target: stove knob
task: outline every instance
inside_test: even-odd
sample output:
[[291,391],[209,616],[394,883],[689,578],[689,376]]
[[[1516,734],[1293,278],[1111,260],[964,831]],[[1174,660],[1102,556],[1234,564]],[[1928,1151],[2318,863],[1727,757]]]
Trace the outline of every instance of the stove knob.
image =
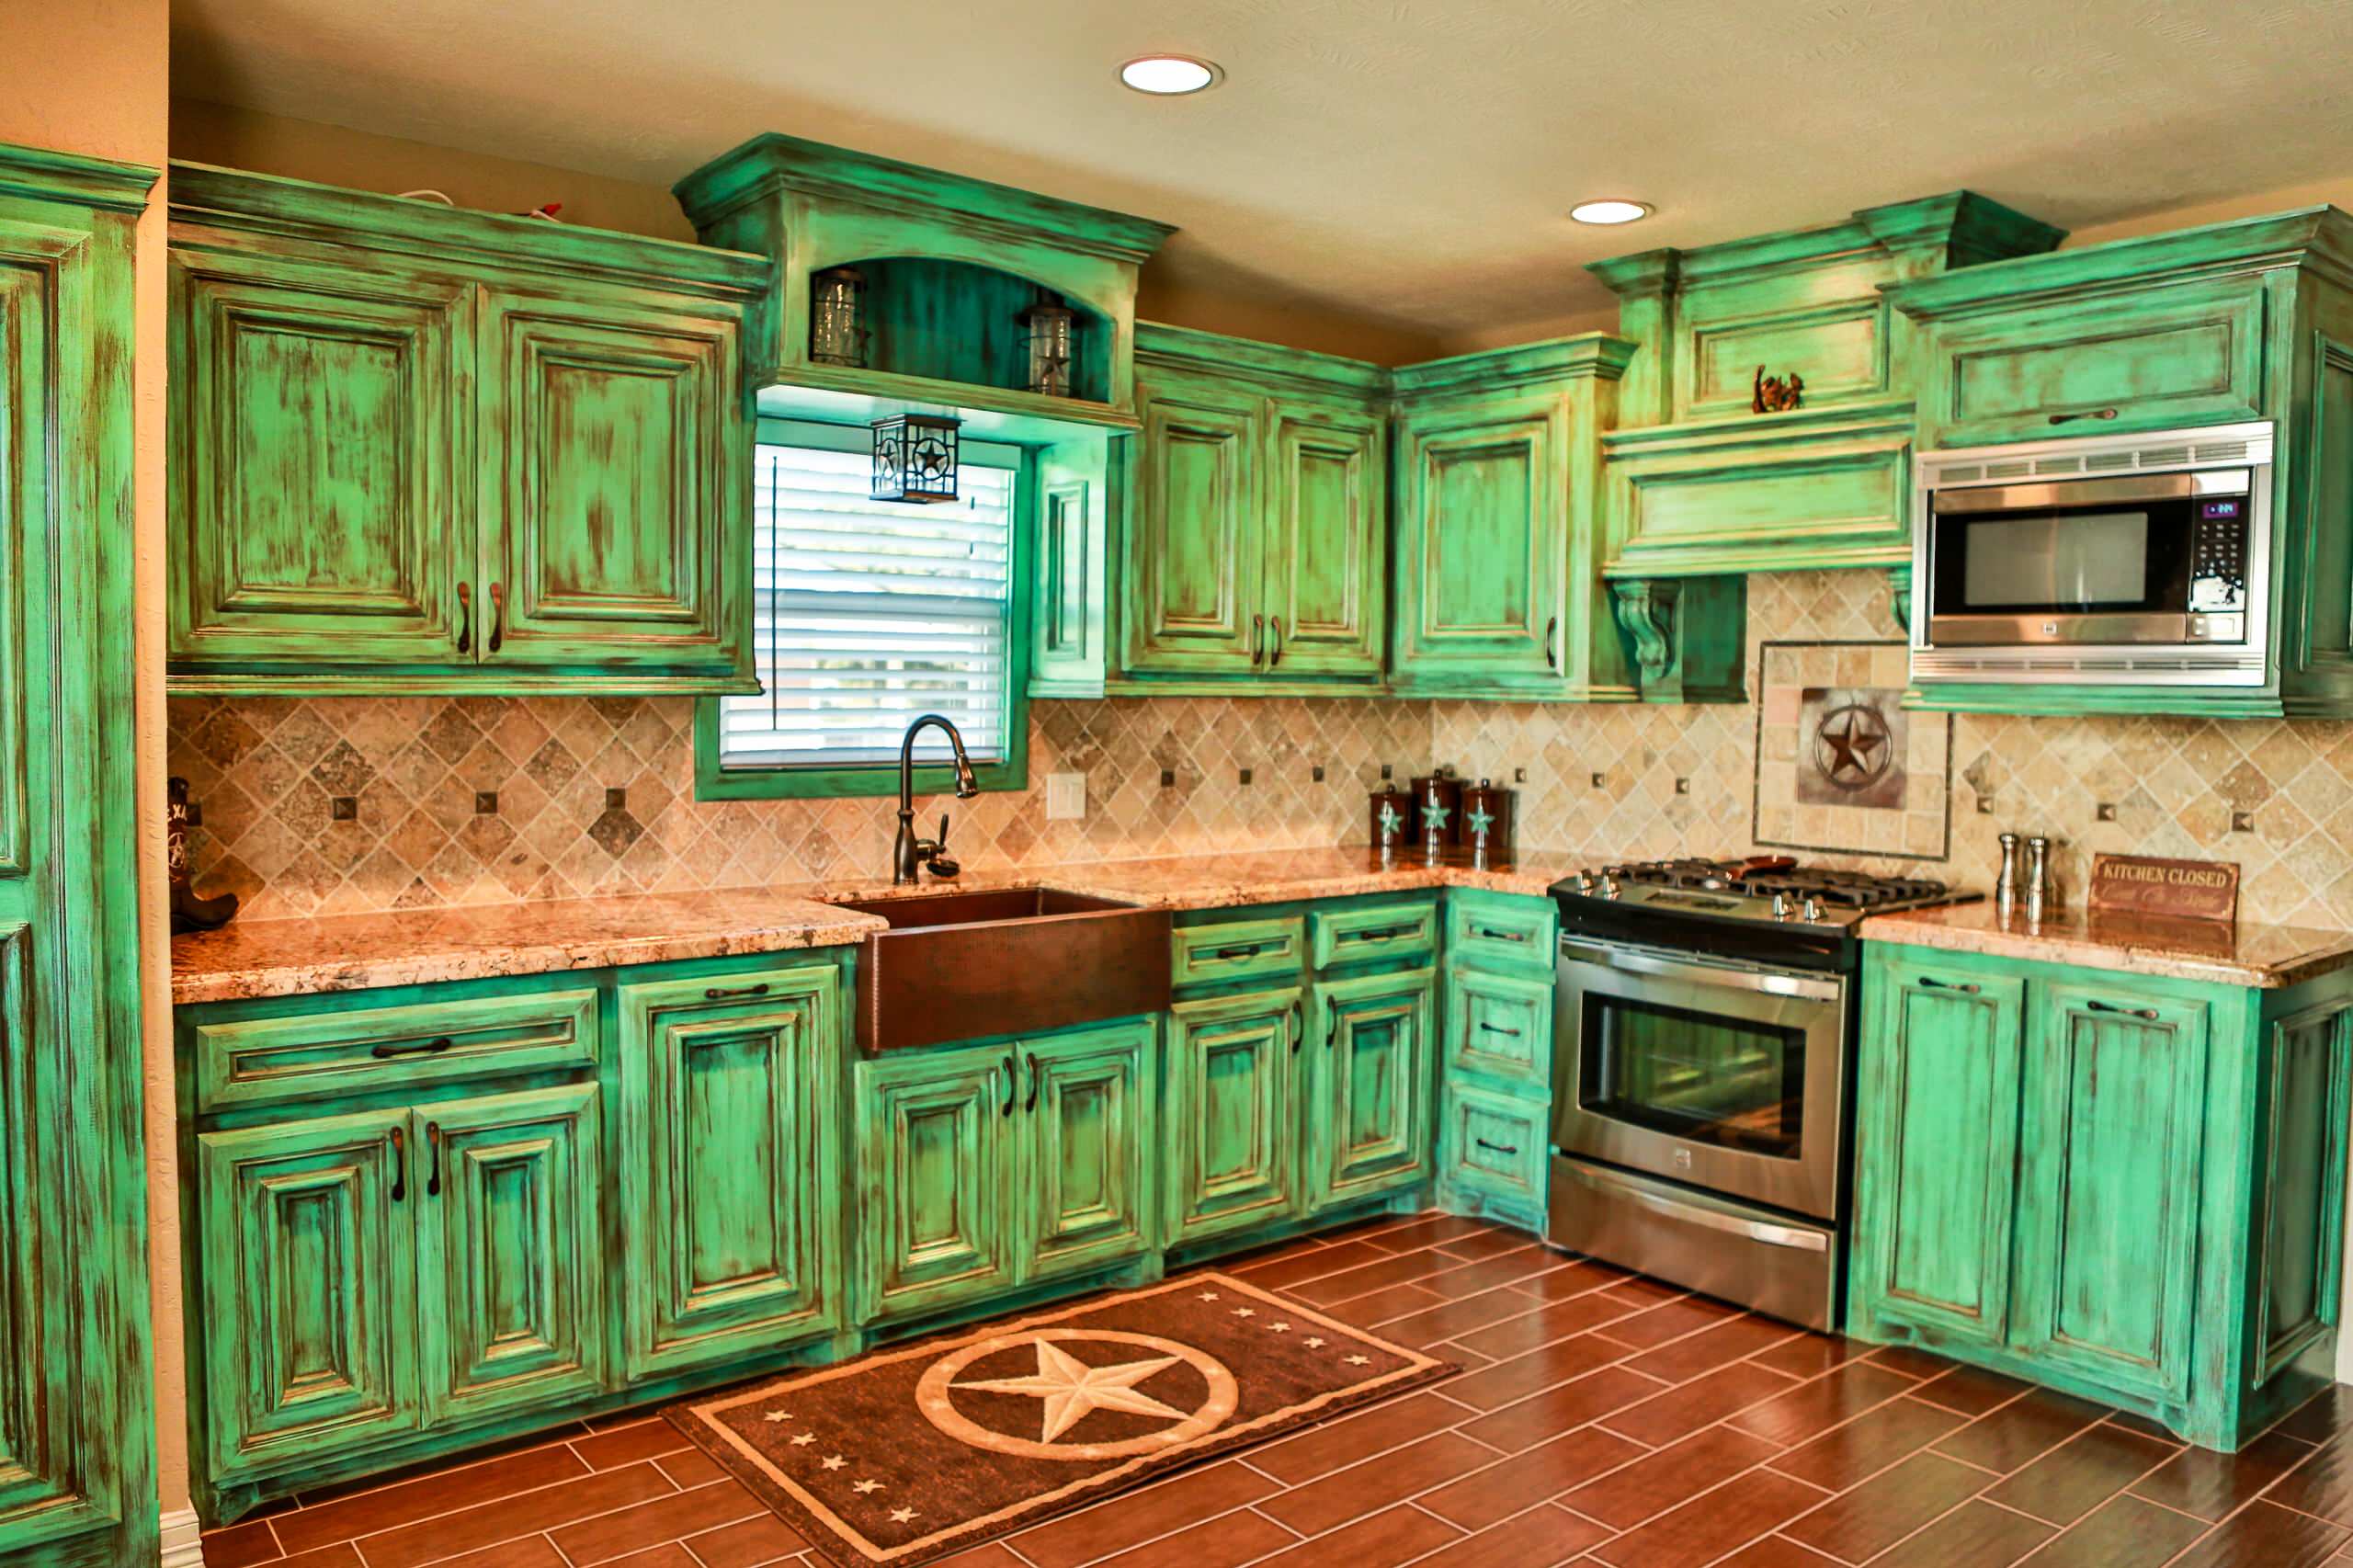
[[1789,919],[1790,912],[1786,892],[1777,890],[1771,896],[1771,915],[1777,921]]
[[1823,909],[1816,897],[1809,896],[1804,899],[1802,915],[1803,919],[1810,923],[1819,922],[1823,917]]
[[1580,869],[1574,874],[1574,881],[1576,892],[1581,894],[1589,894],[1593,889],[1592,878],[1587,870]]
[[1620,890],[1616,881],[1606,870],[1602,876],[1599,885],[1600,895],[1606,899],[1617,899],[1620,895]]

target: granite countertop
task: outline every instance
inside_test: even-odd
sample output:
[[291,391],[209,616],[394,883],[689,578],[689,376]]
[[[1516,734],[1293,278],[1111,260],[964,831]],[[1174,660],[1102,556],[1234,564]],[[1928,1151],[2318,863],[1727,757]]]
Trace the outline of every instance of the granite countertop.
[[1867,939],[2266,989],[2294,985],[2353,964],[2353,932],[2240,921],[2236,926],[2063,911],[2029,926],[2021,912],[2004,918],[1990,901],[1872,915],[1858,930]]
[[885,925],[878,916],[834,907],[828,901],[915,896],[943,891],[1043,887],[1179,911],[1459,886],[1540,895],[1581,862],[1565,854],[1481,868],[1459,861],[1431,862],[1403,851],[1386,860],[1367,847],[1075,863],[967,873],[951,882],[893,889],[886,878],[680,894],[648,894],[246,922],[173,938],[173,1002],[179,1006],[856,944]]

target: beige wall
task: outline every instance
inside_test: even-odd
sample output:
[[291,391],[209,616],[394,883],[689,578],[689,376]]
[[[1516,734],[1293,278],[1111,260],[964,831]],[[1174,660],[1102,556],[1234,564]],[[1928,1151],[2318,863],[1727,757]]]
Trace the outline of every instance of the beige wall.
[[[137,269],[135,626],[129,630],[136,662],[142,947],[159,1489],[166,1516],[188,1506],[174,1106],[163,865],[162,551],[164,494],[164,187],[160,181],[140,231]],[[51,0],[0,0],[0,38],[9,40],[10,63],[0,69],[0,141],[69,151],[159,167],[167,156],[168,15],[166,0],[90,0],[65,6]]]

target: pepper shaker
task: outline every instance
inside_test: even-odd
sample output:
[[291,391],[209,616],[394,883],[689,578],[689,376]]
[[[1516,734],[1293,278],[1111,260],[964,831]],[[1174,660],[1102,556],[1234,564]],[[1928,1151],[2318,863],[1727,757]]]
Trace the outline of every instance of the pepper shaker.
[[2004,831],[1998,835],[2001,857],[1995,896],[1998,915],[2006,921],[2014,914],[2018,891],[2019,835],[2013,831]]
[[2049,888],[2051,839],[2046,835],[2037,835],[2028,840],[2028,862],[2027,918],[2029,925],[2038,925],[2042,921]]

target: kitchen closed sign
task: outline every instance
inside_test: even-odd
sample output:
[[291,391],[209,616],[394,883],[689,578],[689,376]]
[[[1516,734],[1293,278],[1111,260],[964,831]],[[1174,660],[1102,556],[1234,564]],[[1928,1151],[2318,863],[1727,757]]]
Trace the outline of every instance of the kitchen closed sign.
[[2238,864],[2120,855],[2099,854],[2095,858],[2087,901],[2090,911],[2224,922],[2235,921],[2240,869]]

